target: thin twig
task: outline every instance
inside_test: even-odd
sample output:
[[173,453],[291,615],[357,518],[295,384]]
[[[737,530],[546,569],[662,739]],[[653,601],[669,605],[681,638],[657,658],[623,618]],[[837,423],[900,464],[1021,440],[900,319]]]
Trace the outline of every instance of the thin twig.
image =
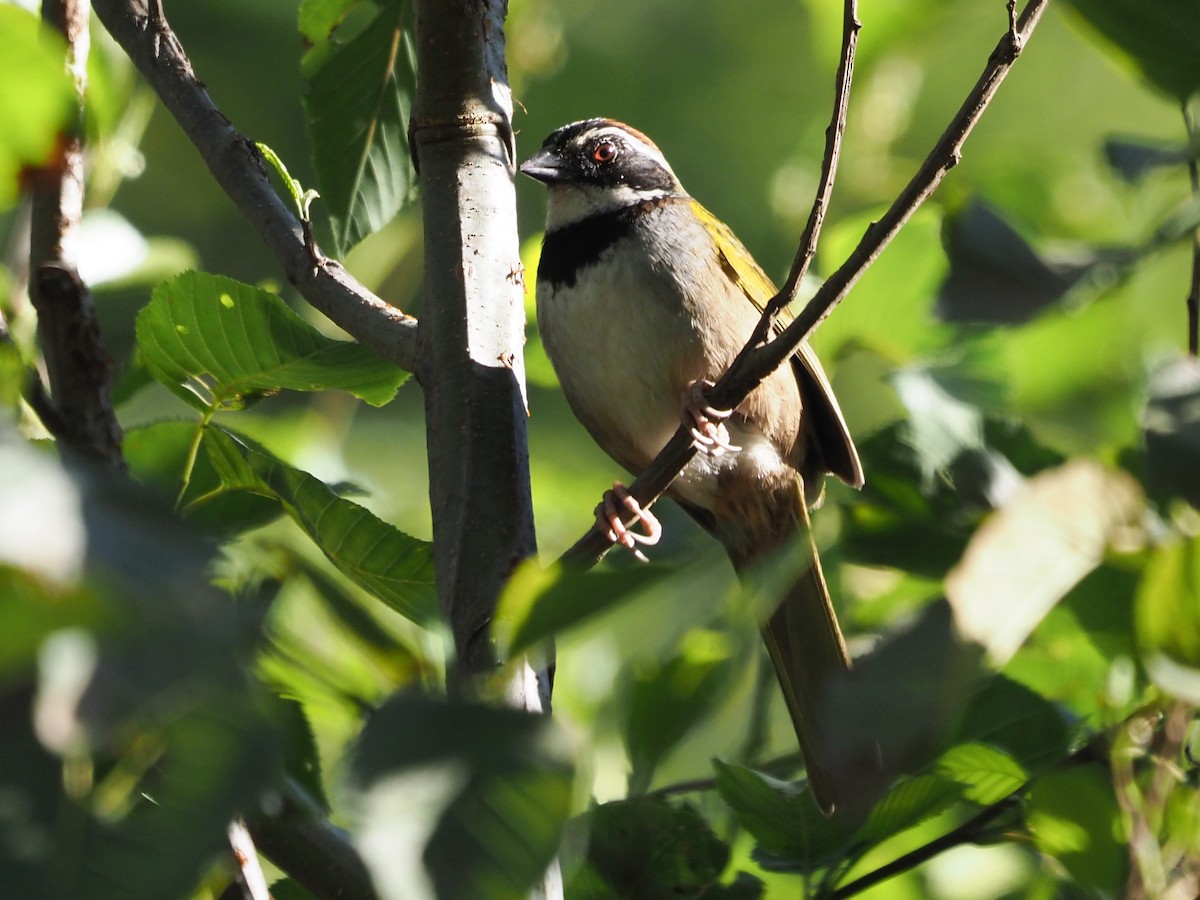
[[154,0],[148,8],[144,0],[94,0],[93,6],[99,19],[132,61],[195,146],[217,182],[275,256],[288,280],[311,305],[365,346],[407,371],[417,371],[416,321],[369,291],[334,260],[313,267],[313,246],[306,246],[303,228],[288,205],[275,193],[257,148],[220,112],[197,77],[178,39],[161,16],[161,2]]
[[254,842],[244,822],[240,819],[236,819],[228,827],[229,840],[239,872],[239,880],[245,900],[270,900],[270,892],[258,856]]
[[796,299],[803,281],[814,259],[821,230],[835,183],[848,111],[858,36],[862,26],[857,17],[857,0],[844,0],[843,33],[839,64],[836,77],[833,111],[830,124],[826,130],[826,140],[818,189],[788,277],[779,293],[767,303],[759,323],[739,356],[747,354],[766,340],[780,312]]
[[[1188,353],[1195,359],[1200,353],[1200,229],[1193,233],[1193,260],[1190,289],[1186,301],[1188,320]],[[1193,197],[1200,197],[1200,164],[1195,153],[1189,153],[1188,169]],[[1194,120],[1188,102],[1183,101],[1182,110],[1190,148],[1194,147],[1197,137]]]
[[[1017,42],[1012,41],[1007,30],[990,56],[986,68],[920,168],[883,216],[868,229],[861,241],[842,266],[829,277],[796,318],[778,337],[743,357],[718,381],[708,396],[714,408],[735,409],[763,379],[782,364],[836,306],[954,166],[960,161],[962,148],[1040,20],[1049,0],[1029,0],[1017,21]],[[644,509],[653,503],[665,490],[696,452],[688,429],[680,428],[651,464],[628,488]],[[579,567],[591,566],[610,548],[610,541],[595,527],[563,555],[563,563]]]

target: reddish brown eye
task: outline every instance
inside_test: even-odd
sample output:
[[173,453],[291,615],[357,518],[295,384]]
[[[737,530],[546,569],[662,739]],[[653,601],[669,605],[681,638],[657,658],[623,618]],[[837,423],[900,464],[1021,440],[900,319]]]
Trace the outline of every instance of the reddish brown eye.
[[606,163],[610,162],[617,156],[618,152],[616,144],[610,141],[603,141],[596,146],[592,153],[592,157],[595,162],[602,163]]

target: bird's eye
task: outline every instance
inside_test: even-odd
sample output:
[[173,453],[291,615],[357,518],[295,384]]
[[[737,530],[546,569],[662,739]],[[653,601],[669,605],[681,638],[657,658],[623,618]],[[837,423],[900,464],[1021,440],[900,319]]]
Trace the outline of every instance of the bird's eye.
[[598,163],[607,163],[615,159],[618,154],[618,149],[616,144],[611,141],[603,141],[596,146],[592,153],[593,160]]

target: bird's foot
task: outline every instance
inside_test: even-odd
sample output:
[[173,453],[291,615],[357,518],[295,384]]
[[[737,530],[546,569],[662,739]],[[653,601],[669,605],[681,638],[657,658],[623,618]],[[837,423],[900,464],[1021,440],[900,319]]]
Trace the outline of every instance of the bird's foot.
[[693,437],[693,446],[700,452],[710,456],[719,457],[725,454],[739,451],[741,447],[732,444],[728,430],[723,421],[732,414],[732,410],[722,410],[712,407],[708,400],[708,390],[713,387],[713,383],[706,380],[697,380],[690,383],[685,390],[681,402],[681,420],[689,429]]
[[[657,544],[661,537],[662,529],[660,522],[648,509],[644,509],[621,482],[615,482],[611,490],[605,491],[601,503],[596,507],[595,516],[601,532],[606,534],[609,540],[626,548],[638,559],[643,562],[650,561],[639,548],[639,544],[650,546]],[[624,522],[624,517],[631,512],[635,517],[635,522],[640,522],[646,533],[633,532]]]

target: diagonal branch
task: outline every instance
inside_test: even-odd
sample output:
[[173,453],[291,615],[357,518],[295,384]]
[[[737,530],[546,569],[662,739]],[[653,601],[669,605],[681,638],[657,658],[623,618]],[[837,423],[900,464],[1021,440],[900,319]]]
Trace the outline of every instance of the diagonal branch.
[[[762,380],[784,362],[845,296],[921,205],[930,197],[948,172],[960,161],[963,145],[1027,43],[1050,0],[1029,0],[1016,21],[1016,32],[1006,28],[975,85],[919,169],[882,217],[869,228],[851,255],[823,284],[793,322],[776,338],[742,355],[710,391],[709,398],[714,408],[735,409]],[[657,500],[696,452],[688,429],[681,427],[649,466],[630,487],[630,491],[644,508]],[[611,547],[606,535],[595,527],[564,554],[563,563],[584,567],[594,564]]]
[[81,118],[89,48],[87,4],[81,0],[46,0],[42,9],[42,20],[64,37],[69,48],[68,63],[78,93],[79,117],[70,133],[62,135],[56,165],[46,168],[30,181],[29,298],[37,313],[39,342],[47,376],[45,384],[34,371],[29,374],[28,400],[46,428],[53,434],[63,452],[99,461],[112,470],[123,471],[122,434],[112,406],[112,363],[103,344],[92,295],[70,264],[83,209],[84,175]]
[[258,149],[218,109],[195,74],[180,42],[162,16],[161,3],[141,0],[93,0],[98,18],[132,61],[195,146],[217,182],[277,258],[288,280],[311,305],[365,346],[404,369],[417,372],[416,321],[369,291],[336,262],[314,256],[305,241],[304,228],[273,189]]

